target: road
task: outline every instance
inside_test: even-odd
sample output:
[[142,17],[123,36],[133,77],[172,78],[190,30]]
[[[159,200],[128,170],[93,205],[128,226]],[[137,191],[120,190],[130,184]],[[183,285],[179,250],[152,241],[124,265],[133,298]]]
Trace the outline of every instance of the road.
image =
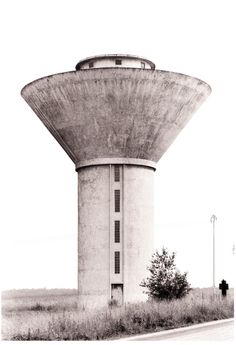
[[139,341],[147,341],[151,340],[160,341],[171,341],[175,340],[180,341],[184,340],[189,341],[233,341],[234,337],[234,319],[227,319],[229,320],[224,320],[209,322],[202,324],[171,330],[148,334],[126,338],[119,339],[123,341],[125,340],[132,341],[132,340]]

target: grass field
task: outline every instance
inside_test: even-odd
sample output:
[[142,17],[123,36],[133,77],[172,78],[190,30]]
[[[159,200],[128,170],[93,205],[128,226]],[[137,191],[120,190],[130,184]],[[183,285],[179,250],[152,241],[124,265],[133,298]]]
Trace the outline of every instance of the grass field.
[[150,302],[134,304],[128,304],[121,307],[114,307],[107,309],[92,311],[79,311],[77,307],[78,296],[76,290],[62,289],[47,290],[45,289],[36,290],[20,290],[6,291],[2,293],[2,340],[97,340],[163,330],[209,321],[233,317],[234,309],[234,297],[232,288],[228,293],[227,298],[222,299],[218,289],[214,294],[212,289],[193,289],[185,299],[166,302]]

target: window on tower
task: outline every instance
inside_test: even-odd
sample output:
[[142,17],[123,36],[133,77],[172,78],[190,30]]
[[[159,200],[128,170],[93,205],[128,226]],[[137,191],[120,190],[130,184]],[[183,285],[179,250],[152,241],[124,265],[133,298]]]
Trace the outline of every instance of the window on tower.
[[115,62],[116,65],[122,65],[122,60],[120,59],[116,59]]
[[113,225],[115,225],[114,240],[115,243],[120,243],[120,222],[119,220],[115,220],[115,224]]
[[115,165],[114,168],[114,180],[115,182],[119,182],[120,180],[120,166],[119,165]]
[[114,193],[114,198],[115,208],[115,212],[120,212],[120,190],[115,190]]
[[94,67],[94,63],[92,62],[89,63],[89,68],[93,68]]
[[120,272],[120,253],[119,251],[115,251],[114,255],[114,259],[115,267],[114,266],[115,270],[115,274],[119,274]]

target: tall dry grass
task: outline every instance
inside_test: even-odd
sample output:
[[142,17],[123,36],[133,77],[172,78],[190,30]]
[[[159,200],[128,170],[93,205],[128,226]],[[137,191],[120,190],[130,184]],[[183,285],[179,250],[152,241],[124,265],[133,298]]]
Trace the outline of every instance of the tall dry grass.
[[13,340],[97,340],[155,331],[159,331],[203,322],[233,317],[233,294],[232,289],[225,300],[219,293],[213,293],[212,289],[193,289],[187,297],[181,300],[129,304],[123,306],[93,311],[79,311],[76,307],[76,301],[78,297],[74,293],[65,295],[54,296],[54,303],[49,304],[49,296],[39,296],[39,299],[31,296],[30,301],[24,303],[15,305],[15,311],[12,305],[10,309],[8,304],[3,302],[3,326],[2,330],[4,339]]

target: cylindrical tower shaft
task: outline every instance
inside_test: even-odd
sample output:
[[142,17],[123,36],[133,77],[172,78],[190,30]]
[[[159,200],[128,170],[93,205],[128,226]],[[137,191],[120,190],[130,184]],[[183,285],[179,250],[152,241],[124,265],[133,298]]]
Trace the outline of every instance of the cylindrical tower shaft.
[[85,167],[78,170],[78,205],[79,209],[78,236],[78,285],[80,298],[79,303],[81,307],[86,307],[106,305],[109,300],[116,299],[118,303],[144,300],[146,296],[142,293],[143,289],[139,286],[146,273],[146,268],[143,262],[148,263],[153,249],[153,215],[154,169],[149,167],[122,164],[118,165],[105,165]]

